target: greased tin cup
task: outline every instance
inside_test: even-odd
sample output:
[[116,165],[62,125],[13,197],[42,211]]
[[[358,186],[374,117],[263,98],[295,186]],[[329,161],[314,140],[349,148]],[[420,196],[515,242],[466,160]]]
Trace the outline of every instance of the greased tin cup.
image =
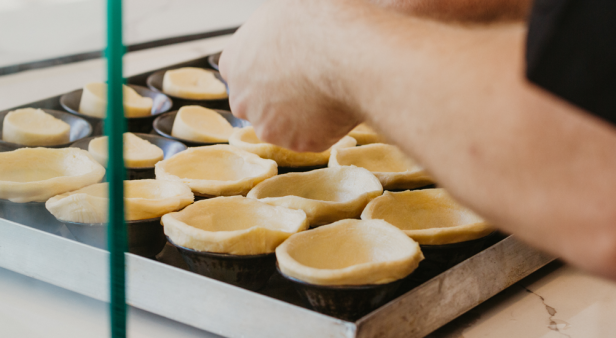
[[316,311],[330,316],[349,321],[355,321],[393,299],[402,283],[402,279],[385,284],[334,286],[319,285],[308,283],[292,277],[284,275],[277,266],[278,271],[282,277],[293,284],[299,295],[307,305]]
[[[177,115],[178,111],[171,111],[158,117],[154,120],[153,127],[157,134],[163,137],[183,143],[190,147],[206,146],[220,143],[201,142],[188,140],[172,136],[172,130],[175,119]],[[230,111],[220,110],[214,110],[229,122],[234,128],[241,128],[252,125],[248,121],[235,117]],[[223,144],[228,144],[228,142],[220,142]]]
[[218,280],[250,290],[258,290],[264,287],[271,276],[275,271],[276,258],[275,253],[262,254],[256,255],[236,255],[199,251],[183,247],[175,244],[167,237],[168,242],[177,248],[179,252],[191,271]]
[[[134,89],[140,96],[152,98],[153,104],[150,116],[140,117],[134,117],[126,118],[127,127],[127,131],[139,133],[148,133],[152,131],[152,124],[156,116],[168,111],[172,108],[173,104],[172,100],[166,95],[160,92],[154,91],[145,87],[129,84],[128,86]],[[79,107],[83,89],[79,89],[60,96],[60,103],[63,108],[70,113],[85,119],[92,124],[94,130],[93,135],[103,135],[104,118],[94,117],[79,113]]]
[[[163,150],[164,158],[162,159],[167,159],[178,153],[187,149],[187,146],[180,142],[155,135],[139,133],[133,133],[138,137],[147,141],[157,146]],[[128,180],[155,179],[155,167],[148,167],[132,168],[128,167],[126,168]],[[90,141],[96,137],[89,137],[74,143],[70,146],[78,148],[88,151]]]
[[[64,144],[47,146],[42,146],[48,148],[63,148],[68,147],[73,143],[92,135],[93,129],[92,125],[84,118],[67,113],[62,111],[46,109],[41,109],[46,113],[52,115],[52,116],[65,122],[70,125],[70,141]],[[34,146],[29,146],[8,142],[2,140],[2,134],[4,119],[11,110],[8,110],[0,112],[0,152],[5,151],[9,151],[27,147],[36,147]]]
[[[195,105],[215,109],[230,110],[230,107],[228,98],[221,99],[201,100],[186,99],[175,96],[169,95],[173,100],[173,109],[177,110],[184,106],[191,105]],[[147,79],[147,86],[152,90],[158,92],[163,93],[163,88],[162,90],[164,74],[168,70],[161,70],[150,75]],[[226,83],[218,71],[214,70],[209,70],[214,72],[215,77],[221,81],[226,85]]]
[[38,202],[16,203],[4,199],[0,199],[0,218],[6,219],[17,223],[26,225],[30,227],[54,234],[60,234],[60,230],[64,225],[53,216],[46,208],[44,202]]
[[[167,241],[164,234],[164,229],[160,222],[160,218],[155,218],[143,220],[126,221],[126,225],[128,242],[128,249],[130,253],[150,258],[153,258],[162,251]],[[107,223],[89,223],[67,222],[63,222],[67,227],[74,237],[80,242],[99,248],[107,250]]]

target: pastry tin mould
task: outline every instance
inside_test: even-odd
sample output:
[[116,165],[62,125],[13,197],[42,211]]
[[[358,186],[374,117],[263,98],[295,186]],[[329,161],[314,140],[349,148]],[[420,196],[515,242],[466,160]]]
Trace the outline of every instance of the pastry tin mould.
[[[190,272],[178,253],[168,244],[156,260],[127,253],[127,300],[130,305],[226,337],[259,337],[264,338],[281,337],[312,338],[316,337],[377,338],[397,337],[414,338],[423,337],[550,262],[554,258],[532,248],[509,236],[441,274],[393,300],[354,322],[346,321],[324,315],[306,308],[292,286],[279,275],[275,274],[264,289],[253,292]],[[76,241],[69,231],[54,224],[47,225],[30,218],[21,220],[17,217],[11,221],[0,218],[0,266],[7,269],[104,301],[108,301],[108,252]],[[21,106],[58,110],[63,110],[60,104],[60,95]],[[206,57],[164,68],[169,69],[187,66],[211,68]],[[153,71],[128,78],[128,83],[145,86],[148,75],[163,69]]]

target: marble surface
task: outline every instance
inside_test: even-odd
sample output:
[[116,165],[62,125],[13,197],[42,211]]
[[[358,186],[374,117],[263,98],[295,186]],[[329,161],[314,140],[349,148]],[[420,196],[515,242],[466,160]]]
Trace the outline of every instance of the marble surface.
[[[616,329],[616,284],[589,275],[566,265],[554,263],[516,284],[432,334],[430,338],[555,338],[560,337],[593,338],[612,337]],[[65,337],[108,337],[106,304],[0,268],[0,337],[46,338]],[[94,60],[79,63],[31,71],[0,77],[0,110],[78,88],[90,81],[99,81],[103,79],[103,60]],[[125,57],[125,68],[127,76],[163,66],[203,56],[223,49],[228,36],[215,38],[131,53]],[[131,307],[129,321],[130,337],[169,337],[180,338],[217,336]]]

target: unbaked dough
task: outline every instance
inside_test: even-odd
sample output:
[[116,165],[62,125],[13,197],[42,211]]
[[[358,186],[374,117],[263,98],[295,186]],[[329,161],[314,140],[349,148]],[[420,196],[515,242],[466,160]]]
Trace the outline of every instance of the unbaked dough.
[[[125,220],[130,221],[157,218],[167,213],[180,210],[193,202],[194,197],[189,187],[184,184],[177,182],[154,180],[131,180],[124,182],[125,194]],[[74,191],[58,195],[51,198],[46,202],[46,208],[58,219],[62,221],[85,223],[106,223],[108,219],[108,183],[99,183]]]
[[299,233],[292,236],[276,249],[276,255],[281,272],[286,275],[312,284],[323,285],[358,285],[385,284],[405,277],[417,268],[420,261],[424,258],[418,244],[395,227],[381,220],[364,221],[347,219],[343,220],[311,230]]
[[259,140],[252,126],[247,127],[235,130],[229,139],[229,144],[258,155],[263,158],[271,159],[277,162],[280,167],[300,167],[315,166],[327,164],[331,153],[331,149],[353,147],[356,145],[356,141],[352,137],[346,136],[339,141],[326,151],[318,153],[312,152],[297,152]]
[[382,194],[382,186],[376,177],[366,169],[350,166],[321,169],[302,173],[290,173],[273,177],[262,182],[249,192],[247,197],[258,199],[268,204],[284,206],[293,209],[303,210],[307,214],[310,225],[315,226],[326,224],[346,218],[358,218],[362,211],[369,201]]
[[171,213],[163,216],[162,221],[165,228],[165,233],[176,245],[200,251],[212,252],[239,255],[254,255],[274,252],[275,248],[293,234],[307,229],[308,225],[306,216],[303,211],[268,205],[259,201],[239,196],[221,197],[200,201],[179,212]]
[[277,174],[277,164],[271,160],[263,159],[256,155],[228,145],[214,145],[190,148],[156,164],[155,171],[157,179],[179,181],[187,184],[196,195],[206,197],[221,196],[244,195],[258,183]]
[[480,217],[467,208],[463,207],[450,197],[445,190],[439,188],[401,192],[388,192],[370,202],[366,207],[361,216],[363,220],[382,219],[401,229],[409,236],[421,244],[426,245],[434,245],[455,243],[467,241],[483,237],[494,231],[493,227]]
[[87,151],[76,148],[63,148],[59,149],[45,148],[24,148],[7,152],[0,152],[0,198],[9,200],[16,203],[35,202],[44,202],[52,196],[79,189],[92,184],[100,182],[105,174],[105,170]]
[[348,135],[356,139],[358,145],[363,145],[383,142],[383,138],[370,127],[366,123],[361,123],[352,130]]
[[353,165],[365,168],[372,172],[380,181],[385,189],[411,189],[428,185],[434,183],[432,178],[426,174],[422,167],[414,161],[403,154],[396,146],[378,143],[358,147],[337,149],[333,149],[329,161],[329,167],[336,167],[348,165]]
[[[162,160],[164,156],[163,150],[157,146],[131,133],[124,133],[123,137],[124,147],[124,163],[127,168],[141,168],[152,167],[158,162]],[[88,147],[88,150],[93,157],[106,168],[108,160],[108,136],[96,138],[91,140]]]
[[214,72],[206,69],[190,67],[186,67],[173,70],[166,71],[163,78],[163,92],[179,98],[197,100],[203,100],[224,99],[228,97],[225,84],[216,77]]
[[9,112],[5,117],[3,122],[2,139],[5,141],[28,146],[51,146],[65,144],[70,142],[70,125],[67,123],[45,112],[41,109],[25,108]]
[[172,130],[171,135],[178,138],[197,142],[215,143],[228,142],[230,136],[234,130],[231,124],[222,116],[213,110],[198,106],[185,106],[180,108],[175,118]]
[[[101,118],[106,117],[107,99],[107,84],[103,83],[88,83],[83,89],[79,108],[79,112],[85,115]],[[123,95],[124,115],[128,118],[150,116],[153,104],[153,100],[148,97],[142,97],[131,87],[123,85]]]

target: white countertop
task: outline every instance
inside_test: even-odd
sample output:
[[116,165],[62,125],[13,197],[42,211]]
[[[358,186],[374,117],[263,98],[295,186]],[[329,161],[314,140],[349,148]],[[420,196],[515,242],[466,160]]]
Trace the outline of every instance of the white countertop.
[[[529,337],[546,338],[567,337],[600,338],[612,336],[616,328],[616,284],[593,277],[568,266],[556,263],[552,264],[509,288],[431,335],[430,338],[482,338],[491,337],[506,338]],[[108,337],[107,307],[105,303],[0,268],[0,337],[38,338],[71,337]],[[92,60],[79,63],[31,71],[0,77],[0,110],[66,92],[81,87],[87,82],[103,80],[103,60]],[[125,72],[128,76],[167,65],[204,56],[222,49],[228,37],[214,38],[131,53],[125,57]],[[163,337],[185,338],[192,337],[217,337],[214,335],[132,307],[129,318],[129,336],[154,338]],[[167,3],[161,0],[151,2]]]

